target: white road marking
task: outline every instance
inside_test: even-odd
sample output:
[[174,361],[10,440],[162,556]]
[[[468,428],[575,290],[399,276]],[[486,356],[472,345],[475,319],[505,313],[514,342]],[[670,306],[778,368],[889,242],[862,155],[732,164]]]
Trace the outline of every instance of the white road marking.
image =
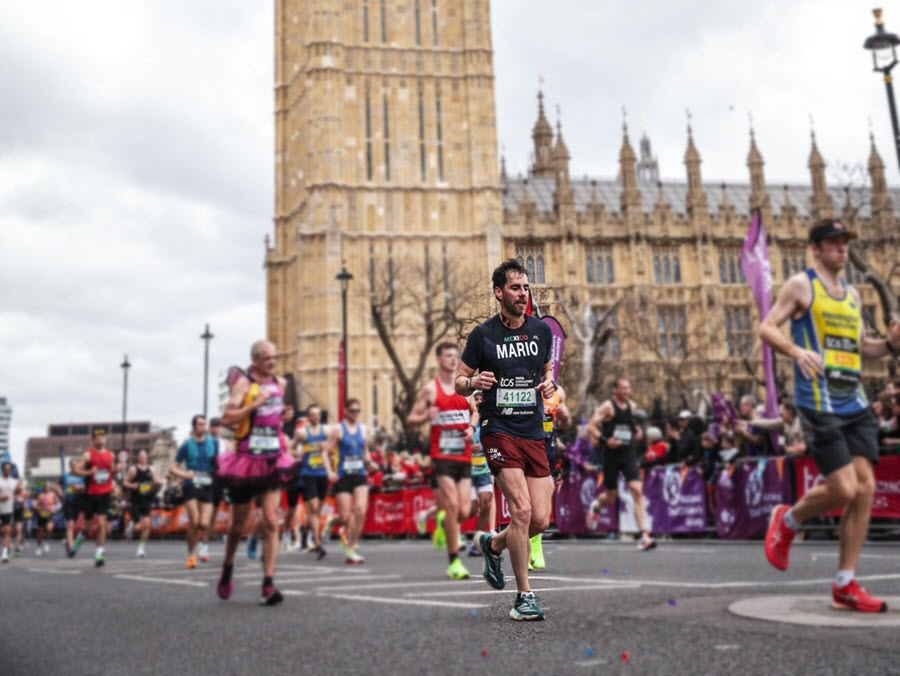
[[63,575],[78,575],[82,573],[82,570],[65,569],[40,568],[30,567],[26,569],[31,572],[54,574]]
[[[553,591],[602,591],[627,588],[632,589],[639,587],[640,584],[624,583],[617,585],[596,585],[598,584],[585,585],[533,588],[534,593],[541,593]],[[427,591],[405,593],[404,597],[434,597],[443,596],[497,594],[508,594],[516,590],[511,589],[497,590],[491,589],[483,590],[465,590],[429,592]]]
[[[466,584],[475,585],[485,585],[482,580],[471,579],[460,581],[436,581],[432,580],[417,582],[402,582],[378,584],[369,584],[359,587],[360,590],[403,588],[423,586],[433,587],[436,586],[452,586],[457,589],[461,586]],[[348,584],[340,585],[320,587],[319,591],[338,591],[352,588]],[[346,582],[352,582],[352,579]]]
[[344,594],[316,594],[320,596],[334,598],[345,600],[371,602],[389,604],[427,606],[434,606],[444,608],[457,608],[472,609],[486,607],[486,604],[480,604],[446,601],[432,601],[416,599],[406,599]]
[[[355,576],[354,578],[344,580],[345,584],[334,587],[322,587],[318,590],[335,589],[339,590],[342,589],[363,590],[371,587],[367,585],[358,585],[356,581],[363,580],[396,579],[403,576],[396,574],[386,574],[384,575],[373,575]],[[289,576],[277,575],[278,583],[290,582],[294,584],[312,582],[337,582],[334,576],[319,578],[302,578],[294,580]],[[246,585],[256,584],[256,582],[247,582]]]
[[118,574],[113,577],[120,579],[139,581],[144,582],[189,586],[209,588],[210,586],[208,583],[189,580],[161,578],[136,575]]

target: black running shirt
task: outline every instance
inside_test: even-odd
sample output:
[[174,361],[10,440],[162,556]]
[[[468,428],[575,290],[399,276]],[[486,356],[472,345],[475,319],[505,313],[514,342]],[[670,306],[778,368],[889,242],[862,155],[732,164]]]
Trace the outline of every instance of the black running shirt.
[[510,329],[503,325],[498,314],[471,331],[461,358],[463,363],[475,371],[491,371],[498,382],[489,390],[484,391],[484,400],[479,408],[482,435],[498,432],[525,439],[544,440],[543,421],[543,398],[534,388],[541,383],[544,367],[551,359],[552,332],[547,324],[526,314],[524,324],[516,329]]

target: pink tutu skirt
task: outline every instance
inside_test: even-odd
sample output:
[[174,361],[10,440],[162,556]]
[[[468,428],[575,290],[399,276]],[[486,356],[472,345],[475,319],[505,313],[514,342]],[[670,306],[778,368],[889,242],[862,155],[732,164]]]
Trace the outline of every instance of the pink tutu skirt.
[[269,486],[280,484],[294,483],[299,475],[301,464],[285,451],[276,456],[270,457],[261,457],[229,450],[219,454],[217,476],[227,485],[236,485],[257,484]]

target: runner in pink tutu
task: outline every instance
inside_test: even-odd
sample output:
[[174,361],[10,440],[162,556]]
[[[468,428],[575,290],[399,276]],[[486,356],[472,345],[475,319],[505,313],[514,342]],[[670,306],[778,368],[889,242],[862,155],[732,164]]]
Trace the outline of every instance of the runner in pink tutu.
[[234,428],[236,450],[219,454],[217,475],[228,489],[232,507],[232,524],[228,535],[222,574],[216,590],[221,599],[229,599],[233,590],[232,576],[234,557],[252,510],[252,500],[256,498],[261,510],[264,533],[264,577],[262,585],[261,605],[275,605],[284,599],[273,583],[278,553],[278,513],[283,485],[296,477],[299,466],[287,451],[287,441],[281,429],[281,418],[284,405],[285,380],[276,376],[276,345],[261,339],[251,346],[252,366],[235,381],[222,418],[223,424]]

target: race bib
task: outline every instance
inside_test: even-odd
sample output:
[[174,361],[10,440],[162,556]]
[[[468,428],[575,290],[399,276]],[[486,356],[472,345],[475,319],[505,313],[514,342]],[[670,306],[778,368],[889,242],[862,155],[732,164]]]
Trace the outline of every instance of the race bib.
[[251,431],[249,439],[249,450],[252,455],[270,455],[279,453],[281,447],[278,429],[265,427],[254,427]]
[[482,466],[486,465],[486,459],[484,455],[478,456],[472,456],[472,466]]
[[146,482],[139,484],[138,492],[142,495],[147,495],[152,491],[153,487],[153,482]]
[[52,514],[53,513],[49,510],[42,510],[38,513],[41,517],[42,518],[49,518]]
[[94,475],[93,479],[96,485],[104,485],[108,483],[110,479],[110,473],[108,469],[98,469]]
[[320,443],[315,443],[305,445],[305,455],[309,467],[314,468],[319,468],[323,466],[323,461],[321,445]]
[[29,519],[33,517],[33,511],[31,510],[26,510],[23,514],[23,518]]
[[824,339],[824,358],[825,372],[829,390],[839,394],[849,394],[856,390],[860,381],[861,360],[858,342],[853,338],[845,336],[837,336],[825,334]]
[[202,488],[207,487],[212,484],[212,478],[208,472],[195,471],[192,481],[195,487]]
[[442,455],[463,455],[465,452],[465,441],[463,437],[463,430],[451,430],[443,429],[439,439],[439,450]]
[[497,407],[510,407],[514,408],[531,407],[536,406],[536,389],[530,388],[498,388],[496,403]]
[[70,495],[74,495],[78,493],[79,491],[79,485],[77,484],[70,484],[67,488],[67,493]]
[[360,458],[353,458],[344,461],[343,465],[345,473],[355,474],[362,473],[364,469],[364,460]]
[[613,432],[613,437],[615,438],[624,444],[630,444],[633,437],[633,432],[631,427],[627,425],[616,425]]

